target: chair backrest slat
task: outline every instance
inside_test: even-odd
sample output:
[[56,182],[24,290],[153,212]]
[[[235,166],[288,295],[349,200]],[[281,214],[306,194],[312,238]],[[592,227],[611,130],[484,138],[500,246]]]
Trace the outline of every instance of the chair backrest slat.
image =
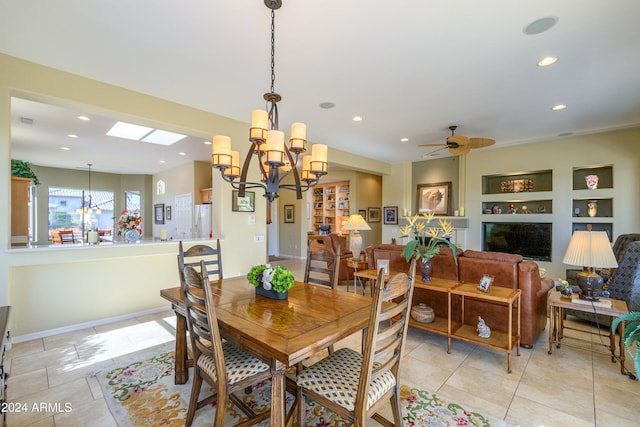
[[210,246],[200,244],[192,246],[185,251],[181,240],[179,243],[178,262],[178,268],[180,281],[183,288],[185,288],[183,270],[188,266],[199,272],[203,265],[210,281],[223,279],[221,246],[218,238],[215,248]]
[[365,409],[371,380],[390,370],[398,378],[399,365],[403,350],[407,332],[410,307],[415,277],[416,262],[413,258],[408,274],[400,273],[393,276],[385,284],[384,279],[384,271],[380,269],[374,291],[370,318],[363,348],[363,360],[355,405],[356,411]]
[[339,254],[341,250],[339,241],[335,249],[333,245],[330,236],[309,236],[307,244],[307,258],[306,260],[304,282],[327,286],[336,289],[338,284],[339,276],[339,265],[340,263]]

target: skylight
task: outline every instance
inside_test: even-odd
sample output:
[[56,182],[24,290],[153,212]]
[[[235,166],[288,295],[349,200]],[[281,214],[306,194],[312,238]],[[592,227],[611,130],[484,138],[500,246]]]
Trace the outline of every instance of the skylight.
[[150,143],[169,146],[187,137],[185,135],[179,134],[171,132],[133,124],[118,121],[105,135]]

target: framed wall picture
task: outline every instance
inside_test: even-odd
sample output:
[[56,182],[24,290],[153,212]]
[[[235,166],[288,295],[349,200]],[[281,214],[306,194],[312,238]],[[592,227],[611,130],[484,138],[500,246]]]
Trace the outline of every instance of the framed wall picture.
[[238,190],[232,190],[232,211],[237,212],[255,212],[255,192],[245,191],[245,197],[238,197]]
[[494,279],[494,276],[488,275],[486,274],[482,276],[482,277],[478,287],[481,291],[489,293],[488,292],[490,291],[490,287]]
[[417,200],[416,205],[418,214],[433,212],[436,215],[450,215],[451,182],[440,182],[442,183],[419,184],[417,187]]
[[295,206],[293,205],[284,205],[284,222],[287,223],[294,223],[295,221]]
[[385,207],[383,208],[384,220],[384,224],[398,224],[398,209],[397,205],[392,207]]
[[171,220],[171,216],[172,212],[171,206],[167,205],[165,208],[165,219],[168,220],[166,221]]
[[365,209],[361,209],[360,208],[359,213],[366,222],[367,220],[367,213]]
[[165,220],[165,218],[164,213],[165,215],[164,209],[165,205],[163,203],[161,204],[155,204],[154,207],[154,220],[155,224],[164,224]]
[[368,222],[375,223],[380,222],[381,209],[379,208],[370,208],[372,207],[368,208]]

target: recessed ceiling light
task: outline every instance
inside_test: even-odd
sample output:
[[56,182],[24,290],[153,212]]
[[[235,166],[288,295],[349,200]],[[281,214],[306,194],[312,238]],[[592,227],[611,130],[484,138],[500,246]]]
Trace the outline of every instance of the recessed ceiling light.
[[363,120],[363,117],[359,116],[355,116],[351,119],[355,122],[359,122]]
[[70,151],[71,149],[70,147],[62,146],[64,147],[60,147],[60,149],[66,151]]
[[139,140],[146,135],[150,133],[154,129],[148,127],[136,125],[118,121],[105,135],[111,136],[134,140]]
[[74,138],[74,139],[78,138],[78,135],[74,134],[68,134],[67,136],[70,138]]
[[549,16],[551,17],[546,17],[538,19],[532,22],[523,28],[523,33],[527,35],[534,35],[539,34],[546,31],[550,29],[557,24],[558,18],[554,16]]
[[557,111],[562,110],[567,108],[568,107],[564,104],[559,104],[552,107],[552,110]]
[[87,116],[81,115],[76,117],[79,118],[77,119],[84,121],[88,121],[92,120]]
[[155,130],[141,140],[144,142],[152,143],[166,146],[171,145],[187,137],[185,135],[179,134],[162,130]]
[[405,143],[409,141],[409,138],[404,137],[399,140],[404,143]]
[[178,155],[182,156],[186,156],[186,153],[184,152],[179,152]]
[[320,108],[326,109],[330,109],[335,107],[335,104],[332,102],[323,102],[319,104]]
[[212,145],[212,141],[208,140],[206,140],[202,142],[206,145]]
[[548,56],[539,61],[537,64],[538,66],[542,67],[551,65],[558,61],[558,57]]
[[165,160],[161,160],[158,162],[162,164],[166,163]]

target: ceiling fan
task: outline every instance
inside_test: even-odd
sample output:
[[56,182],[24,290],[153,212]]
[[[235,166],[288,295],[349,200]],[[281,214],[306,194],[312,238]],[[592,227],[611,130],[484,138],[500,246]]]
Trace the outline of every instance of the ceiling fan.
[[455,135],[456,125],[453,125],[448,127],[452,132],[451,136],[447,138],[446,143],[442,144],[423,144],[418,146],[435,147],[441,147],[427,154],[428,155],[447,148],[452,155],[460,155],[467,154],[472,149],[486,147],[495,144],[495,140],[488,138],[472,138],[462,135]]

